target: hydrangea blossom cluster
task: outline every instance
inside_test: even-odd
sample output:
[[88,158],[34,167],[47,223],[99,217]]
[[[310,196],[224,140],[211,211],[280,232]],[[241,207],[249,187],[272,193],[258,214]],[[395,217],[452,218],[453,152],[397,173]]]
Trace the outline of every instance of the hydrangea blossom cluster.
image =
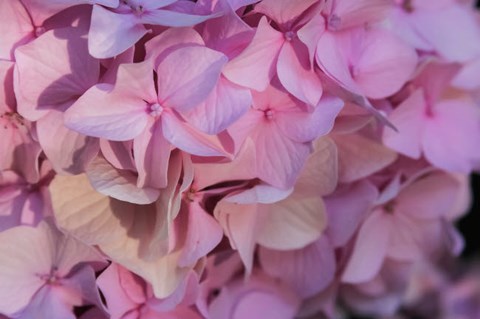
[[[435,278],[439,263],[461,253],[463,242],[453,223],[467,210],[470,201],[469,174],[480,168],[480,20],[470,0],[1,0],[0,5],[0,131],[0,312],[4,318],[41,319],[246,319],[339,318],[348,313],[385,317],[395,314],[400,307],[421,302],[428,278]],[[478,318],[477,308],[450,305],[447,290],[436,318],[451,318],[451,308],[468,318]],[[430,280],[439,287],[455,286],[451,280]],[[480,296],[478,283],[468,291]]]

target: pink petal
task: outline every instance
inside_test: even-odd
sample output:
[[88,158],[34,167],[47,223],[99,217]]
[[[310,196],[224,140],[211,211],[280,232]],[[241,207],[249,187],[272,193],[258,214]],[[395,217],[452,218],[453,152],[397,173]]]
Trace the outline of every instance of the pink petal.
[[179,260],[179,266],[186,266],[194,264],[201,258],[205,256],[216,247],[223,237],[223,232],[221,226],[217,223],[215,219],[205,212],[205,210],[197,202],[193,202],[189,205],[188,228],[185,245]]
[[383,98],[391,95],[398,91],[406,82],[412,76],[417,64],[417,55],[415,50],[391,34],[383,31],[369,31],[362,45],[364,49],[358,61],[354,66],[354,78],[366,96],[376,99]]
[[[414,10],[414,17],[410,20],[419,34],[430,43],[442,57],[452,62],[464,62],[477,57],[480,53],[480,44],[478,40],[480,36],[480,30],[475,15],[471,13],[471,9],[467,6],[457,3],[455,3],[446,7],[435,10]],[[456,23],[446,25],[444,21],[455,21]]]
[[[89,182],[84,175],[64,177],[57,175],[50,185],[53,206],[58,224],[62,228],[88,244],[96,245],[113,261],[121,264],[126,268],[144,278],[152,284],[153,292],[157,298],[164,298],[173,292],[186,275],[190,268],[177,268],[178,254],[171,254],[159,256],[148,256],[149,249],[148,245],[153,237],[155,222],[158,214],[154,205],[143,205],[139,206],[111,199],[97,192],[91,187]],[[179,182],[174,180],[175,185]]]
[[157,200],[160,193],[157,189],[145,187],[141,188],[137,187],[137,176],[133,172],[126,170],[118,170],[111,166],[106,160],[101,157],[98,157],[92,161],[86,171],[88,177],[91,184],[95,189],[97,191],[105,195],[127,202],[139,204],[149,204]]
[[42,221],[36,228],[25,226],[14,227],[1,233],[0,249],[3,256],[9,256],[0,267],[0,275],[2,283],[0,289],[2,313],[12,314],[23,309],[27,305],[34,294],[45,284],[40,275],[49,275],[53,268],[57,266],[57,274],[61,277],[67,275],[74,266],[81,262],[102,261],[101,255],[92,248],[81,243],[71,237],[66,237],[50,224]]
[[261,245],[270,249],[283,250],[290,250],[302,248],[318,240],[327,224],[325,208],[322,198],[320,196],[312,197],[305,197],[294,194],[284,200],[276,203],[269,207],[265,207],[266,220],[257,237],[257,242]]
[[338,163],[337,148],[334,143],[330,138],[324,137],[315,141],[314,146],[314,151],[310,156],[302,169],[301,173],[294,187],[296,192],[297,192],[303,196],[321,196],[329,194],[333,192],[337,186],[338,178]]
[[96,4],[112,8],[116,8],[119,4],[119,0],[60,0],[50,1],[47,3],[41,0],[22,0],[27,8],[31,13],[33,21],[32,22],[36,25],[41,26],[46,19],[63,10],[67,8],[81,4]]
[[209,134],[216,134],[228,128],[231,124],[237,120],[247,112],[251,105],[252,99],[250,91],[234,84],[221,75],[217,84],[205,101],[187,113],[185,115],[189,122],[200,130]]
[[68,101],[72,102],[98,81],[100,68],[98,62],[88,54],[86,41],[83,37],[83,31],[75,28],[65,28],[47,32],[35,40],[15,51],[16,64],[15,75],[15,89],[19,113],[27,119],[36,120],[45,115],[48,109],[57,108]]
[[259,259],[262,269],[271,276],[276,277],[287,283],[303,298],[308,298],[318,293],[323,290],[331,283],[334,278],[336,268],[335,257],[333,248],[326,237],[321,237],[318,241],[302,249],[297,250],[283,251],[272,250],[261,247],[259,250]]
[[258,129],[252,137],[256,145],[257,173],[259,178],[268,183],[279,188],[290,188],[295,182],[302,167],[311,151],[311,147],[308,144],[295,142],[284,136],[278,129],[266,126]]
[[52,164],[55,171],[65,174],[78,174],[84,172],[86,167],[97,154],[99,149],[98,139],[85,136],[77,133],[66,128],[63,123],[63,113],[55,110],[52,110],[44,117],[37,121],[36,128],[38,139],[43,151]]
[[327,134],[332,130],[336,117],[342,109],[344,104],[341,99],[331,96],[326,96],[321,99],[319,104],[315,106],[314,110],[310,112],[303,111],[298,108],[294,109],[290,112],[279,112],[275,119],[278,126],[286,136],[297,142],[303,143],[310,142],[319,137]]
[[162,115],[162,128],[164,137],[173,145],[184,151],[194,155],[205,156],[225,156],[229,157],[230,155],[224,148],[221,140],[218,136],[206,134],[194,129],[192,126],[178,118],[175,114],[168,112],[164,112]]
[[448,171],[468,173],[474,168],[473,163],[480,161],[480,150],[477,146],[479,141],[474,137],[480,135],[480,114],[478,108],[468,99],[458,99],[456,100],[446,100],[435,105],[433,109],[434,115],[426,121],[422,143],[425,157],[433,164],[438,167]]
[[316,106],[319,102],[323,92],[322,85],[319,78],[314,71],[309,62],[307,48],[303,43],[297,40],[294,40],[290,42],[285,42],[280,51],[277,64],[277,72],[280,81],[287,90],[293,95],[302,101],[311,105]]
[[138,136],[134,139],[133,146],[133,154],[138,175],[137,186],[141,188],[147,187],[158,188],[165,188],[167,185],[167,171],[171,149],[171,145],[163,136],[161,122],[151,120],[147,125],[146,129]]
[[373,205],[375,200],[378,196],[378,191],[372,184],[364,180],[341,188],[340,188],[333,194],[325,198],[326,209],[328,216],[328,225],[325,234],[331,241],[335,247],[339,247],[343,246],[350,240],[361,223]]
[[239,204],[272,204],[280,201],[285,199],[292,193],[293,189],[289,189],[285,190],[276,188],[266,184],[259,184],[251,188],[243,191],[239,193],[232,194],[225,198],[225,201],[232,203]]
[[219,15],[216,13],[205,15],[198,15],[190,13],[186,13],[177,11],[157,9],[157,10],[148,11],[143,14],[142,15],[139,20],[140,23],[155,25],[159,25],[171,27],[182,27],[193,26],[201,23],[209,19],[217,17]]
[[285,41],[282,34],[272,28],[268,23],[266,18],[262,18],[259,24],[255,35],[250,44],[246,49],[227,64],[224,69],[223,73],[227,79],[237,84],[259,91],[265,90],[275,74],[275,65],[277,57],[281,47]]
[[247,273],[251,273],[253,266],[253,258],[258,229],[262,222],[258,217],[257,209],[257,205],[253,204],[247,205],[240,205],[221,200],[216,206],[214,214],[219,223],[223,228],[226,235],[229,238],[231,247],[237,250],[245,266]]
[[146,51],[147,51],[145,59],[155,59],[154,67],[157,67],[159,62],[173,50],[177,48],[185,46],[198,45],[202,46],[205,44],[199,33],[192,28],[174,28],[168,29],[150,40],[145,45]]
[[[376,172],[377,172],[391,164],[397,159],[398,155],[393,151],[385,147],[381,144],[373,140],[371,140],[358,134],[349,134],[343,135],[340,134],[332,136],[338,148],[339,166],[339,181],[346,183],[358,180],[367,177]],[[389,127],[384,130],[391,130]]]
[[96,4],[93,8],[89,35],[88,38],[88,48],[91,55],[96,58],[108,58],[116,56],[130,48],[148,32],[146,28],[138,20],[133,14],[118,14]]
[[359,230],[352,254],[342,275],[341,280],[346,283],[359,283],[366,282],[374,278],[380,270],[388,250],[390,243],[390,236],[393,225],[391,216],[385,213],[381,210],[376,210],[367,218]]
[[451,176],[446,174],[436,173],[422,178],[406,187],[402,190],[395,200],[398,211],[408,215],[416,219],[433,219],[445,216],[450,213],[460,190],[460,185],[456,179]]
[[389,115],[389,119],[398,130],[398,132],[386,127],[383,133],[383,143],[387,146],[403,154],[416,159],[420,158],[421,152],[421,141],[420,137],[422,133],[425,120],[423,116],[426,102],[422,90],[418,90],[413,93],[404,101]]
[[[136,279],[136,277],[118,264],[112,263],[108,268],[104,270],[97,280],[97,284],[105,297],[111,318],[114,319],[119,319],[128,312],[136,308],[141,301],[138,302],[140,298],[131,299],[129,295],[133,292],[140,293],[142,288]],[[143,295],[143,301],[145,301],[145,295]]]
[[206,99],[217,83],[223,66],[227,62],[227,58],[221,53],[204,47],[196,46],[190,46],[177,49],[165,57],[160,63],[156,69],[160,79],[157,83],[159,100],[162,106],[174,108],[179,111],[187,111],[197,105]]
[[296,19],[305,11],[312,5],[318,1],[314,0],[301,0],[292,2],[288,0],[264,0],[255,6],[255,11],[265,15],[272,19],[283,28],[291,28],[294,24]]
[[2,34],[2,41],[0,45],[0,59],[7,60],[14,60],[14,51],[18,45],[24,44],[29,40],[33,39],[33,33],[34,29],[27,11],[20,1],[2,1],[0,4],[0,18],[3,22],[0,27],[0,34]]
[[[106,138],[115,141],[124,141],[132,139],[141,134],[147,125],[149,118],[147,111],[148,105],[141,98],[133,96],[124,96],[107,84],[100,84],[93,87],[77,100],[65,114],[64,120],[66,127],[85,135],[90,136]],[[97,107],[99,103],[102,107]]]
[[385,17],[386,14],[391,7],[391,4],[383,0],[335,0],[331,14],[332,15],[337,17],[340,21],[339,26],[334,26],[337,28],[345,29],[357,26],[362,26],[366,24],[378,21],[382,21]]

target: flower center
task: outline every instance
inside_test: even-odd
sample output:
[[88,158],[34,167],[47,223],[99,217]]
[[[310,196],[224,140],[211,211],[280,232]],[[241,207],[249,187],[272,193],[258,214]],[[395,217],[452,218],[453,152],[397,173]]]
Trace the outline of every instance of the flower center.
[[275,113],[272,109],[268,109],[264,111],[264,115],[265,119],[269,120],[270,121],[274,119]]
[[327,29],[331,31],[337,31],[340,29],[341,23],[341,18],[335,14],[333,14],[329,16],[327,22]]
[[150,116],[155,117],[155,118],[160,116],[161,115],[163,111],[163,107],[158,103],[155,103],[150,105],[149,112]]
[[42,280],[48,285],[59,285],[61,277],[57,274],[58,268],[59,267],[53,266],[50,271],[50,273],[44,274],[37,274],[38,277]]
[[284,35],[285,39],[290,42],[291,41],[297,37],[296,33],[293,31],[287,31]]

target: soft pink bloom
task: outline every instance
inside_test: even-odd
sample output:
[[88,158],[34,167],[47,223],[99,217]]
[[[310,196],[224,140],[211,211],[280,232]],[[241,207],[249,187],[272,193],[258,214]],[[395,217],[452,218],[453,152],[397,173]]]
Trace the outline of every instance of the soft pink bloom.
[[37,227],[21,226],[9,229],[0,233],[0,249],[2,256],[9,256],[2,263],[0,267],[0,276],[2,284],[0,288],[1,301],[0,307],[3,313],[18,318],[32,318],[32,316],[40,316],[44,318],[75,318],[72,312],[72,307],[87,304],[101,305],[100,297],[95,284],[94,268],[87,264],[91,263],[98,268],[104,261],[99,252],[71,237],[63,234],[50,222],[42,222]]
[[119,265],[112,263],[99,277],[97,282],[106,300],[111,319],[148,319],[152,318],[171,319],[201,319],[200,315],[188,307],[195,301],[198,282],[194,273],[179,287],[173,295],[163,300],[155,298],[152,293],[151,286],[142,279]]
[[275,188],[265,184],[259,184],[242,192],[233,193],[222,199],[217,205],[214,212],[230,241],[231,246],[238,251],[248,273],[252,270],[254,250],[258,244],[264,247],[276,250],[294,250],[301,249],[317,241],[326,227],[326,215],[322,196],[332,192],[335,187],[337,179],[335,158],[336,154],[334,145],[326,139],[317,144],[317,150],[313,153],[305,167],[295,189],[283,190]]
[[14,172],[6,170],[0,173],[0,231],[16,226],[23,225],[36,226],[44,217],[52,214],[52,211],[48,186],[54,175],[48,162],[43,162],[39,174],[38,179],[34,182],[28,182],[23,178]]
[[383,191],[377,200],[377,205],[363,222],[358,232],[351,255],[342,275],[342,281],[349,283],[362,283],[370,280],[377,274],[386,260],[391,259],[402,262],[414,262],[426,257],[434,256],[447,247],[452,247],[450,226],[446,221],[446,217],[455,207],[456,199],[461,188],[458,180],[445,173],[439,172],[433,172],[426,175],[420,176],[401,185],[398,179],[394,179]]
[[249,112],[231,126],[229,131],[238,147],[247,140],[251,140],[255,147],[256,166],[251,168],[261,180],[278,188],[287,189],[293,186],[298,175],[312,148],[311,142],[315,139],[328,133],[332,128],[334,120],[343,106],[343,102],[337,98],[329,96],[324,96],[313,110],[309,111],[305,105],[278,88],[271,86],[263,92],[253,94],[254,100],[253,105]]
[[386,145],[399,152],[410,157],[417,159],[422,155],[436,167],[449,171],[467,173],[471,172],[480,160],[480,150],[477,146],[477,138],[480,134],[480,110],[471,97],[465,94],[456,92],[446,92],[448,85],[456,71],[455,66],[433,64],[429,64],[414,82],[412,93],[399,105],[391,113],[388,118],[399,131],[395,132],[388,128],[384,129],[383,140]]
[[125,1],[120,1],[118,7],[108,8],[99,5],[95,5],[93,9],[90,30],[88,39],[89,43],[89,51],[92,56],[99,58],[107,58],[116,56],[131,47],[145,35],[150,32],[144,25],[160,25],[174,27],[192,26],[219,15],[219,13],[213,12],[203,12],[206,8],[202,7],[201,4],[196,4],[189,1],[181,0],[129,0]]

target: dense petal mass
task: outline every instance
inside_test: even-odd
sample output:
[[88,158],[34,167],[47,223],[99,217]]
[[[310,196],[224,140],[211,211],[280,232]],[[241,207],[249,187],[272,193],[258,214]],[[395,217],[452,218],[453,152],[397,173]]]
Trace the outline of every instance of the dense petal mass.
[[463,218],[478,194],[472,174],[480,170],[480,18],[471,0],[0,0],[0,319],[220,319],[407,318],[466,319],[479,318],[480,274],[469,231],[476,229],[471,217]]

